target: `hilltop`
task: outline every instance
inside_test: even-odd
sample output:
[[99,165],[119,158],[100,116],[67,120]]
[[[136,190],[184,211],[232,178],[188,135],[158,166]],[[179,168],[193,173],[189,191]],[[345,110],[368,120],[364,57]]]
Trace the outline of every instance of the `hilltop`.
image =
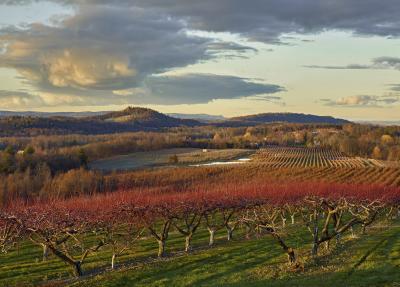
[[70,133],[85,134],[102,134],[123,132],[144,131],[153,131],[165,128],[184,126],[191,126],[200,125],[200,123],[194,120],[187,120],[174,118],[150,109],[133,107],[130,107],[124,110],[115,112],[110,112],[98,115],[85,117],[49,116],[45,117],[35,116],[18,116],[0,117],[0,136],[20,136],[50,134],[66,134]]
[[225,124],[230,125],[256,125],[260,124],[277,122],[292,123],[301,123],[308,124],[306,123],[327,124],[335,124],[339,125],[348,123],[352,123],[350,121],[329,116],[321,116],[308,114],[296,113],[262,113],[260,114],[250,115],[230,118],[229,120],[225,121]]
[[143,126],[148,127],[165,127],[188,126],[194,126],[200,123],[196,121],[191,119],[181,119],[173,117],[167,115],[151,109],[145,108],[133,107],[129,107],[121,111],[110,112],[105,114],[99,115],[92,117],[88,117],[87,119],[97,120],[101,121],[118,123]]

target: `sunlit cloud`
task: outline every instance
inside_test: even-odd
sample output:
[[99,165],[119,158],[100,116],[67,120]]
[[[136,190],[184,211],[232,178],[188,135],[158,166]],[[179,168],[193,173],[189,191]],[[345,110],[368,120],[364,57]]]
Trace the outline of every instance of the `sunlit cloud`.
[[321,99],[320,101],[326,105],[330,106],[353,107],[389,107],[395,104],[400,103],[400,94],[386,94],[388,95],[380,96],[362,95],[343,97],[336,100],[328,99]]

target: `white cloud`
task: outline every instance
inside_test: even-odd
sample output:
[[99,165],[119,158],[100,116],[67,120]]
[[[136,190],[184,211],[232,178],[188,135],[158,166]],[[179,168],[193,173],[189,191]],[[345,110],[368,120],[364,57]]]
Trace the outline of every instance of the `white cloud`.
[[105,82],[122,80],[137,76],[137,72],[133,69],[129,67],[129,58],[121,56],[90,52],[86,50],[67,49],[58,54],[53,54],[48,56],[44,56],[41,60],[42,64],[41,74],[46,76],[50,84],[56,87],[100,87]]
[[387,107],[391,106],[400,102],[400,94],[390,93],[383,96],[360,95],[354,96],[343,97],[336,100],[326,99],[320,100],[326,105],[331,106],[354,107]]

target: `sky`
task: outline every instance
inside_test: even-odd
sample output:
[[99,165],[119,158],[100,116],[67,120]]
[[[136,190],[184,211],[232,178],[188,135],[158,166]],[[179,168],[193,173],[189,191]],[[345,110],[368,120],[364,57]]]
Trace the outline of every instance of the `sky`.
[[51,1],[29,0],[0,0],[0,110],[65,111],[97,111],[122,109],[129,105],[147,107],[169,113],[202,113],[231,116],[270,112],[294,112],[333,116],[354,120],[400,120],[400,1],[396,0],[217,0],[55,0]]

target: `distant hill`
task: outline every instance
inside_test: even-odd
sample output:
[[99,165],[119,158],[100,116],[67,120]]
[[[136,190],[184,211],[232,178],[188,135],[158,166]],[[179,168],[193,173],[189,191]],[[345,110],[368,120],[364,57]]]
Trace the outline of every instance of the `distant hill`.
[[123,132],[144,131],[157,131],[165,128],[180,127],[186,126],[189,127],[205,125],[211,125],[221,127],[228,127],[251,126],[276,122],[297,123],[334,124],[339,125],[351,122],[341,119],[337,119],[332,117],[290,113],[271,113],[252,115],[225,119],[221,116],[197,115],[201,119],[195,120],[190,117],[196,117],[196,115],[180,115],[187,118],[179,118],[179,114],[174,114],[174,117],[147,108],[129,107],[121,111],[107,112],[59,113],[15,112],[1,112],[0,117],[0,136],[23,136],[79,133],[84,134],[102,134]]
[[188,126],[192,126],[199,125],[199,122],[194,120],[188,119],[181,119],[172,117],[148,108],[129,107],[121,111],[110,112],[105,114],[87,118],[88,119],[119,123],[133,125],[137,125],[149,127],[167,127]]
[[224,122],[225,125],[254,125],[268,123],[276,122],[293,123],[300,123],[333,124],[345,124],[351,122],[346,120],[336,118],[329,116],[320,116],[307,114],[295,113],[264,113],[262,114],[258,114],[231,118]]
[[166,115],[176,118],[185,119],[193,119],[199,121],[205,122],[216,121],[220,121],[228,119],[221,115],[217,115],[201,114],[186,114],[174,113],[170,113]]
[[39,117],[43,118],[56,117],[72,117],[79,118],[93,116],[109,113],[109,111],[89,112],[91,111],[77,112],[45,112],[25,111],[0,111],[0,117]]
[[18,116],[0,117],[0,136],[22,136],[47,134],[66,134],[70,133],[95,134],[102,134],[122,132],[143,131],[153,131],[165,128],[185,126],[192,126],[201,125],[199,121],[173,118],[150,109],[130,107],[122,111],[112,112],[86,117],[79,117],[55,116],[51,117],[29,116]]

